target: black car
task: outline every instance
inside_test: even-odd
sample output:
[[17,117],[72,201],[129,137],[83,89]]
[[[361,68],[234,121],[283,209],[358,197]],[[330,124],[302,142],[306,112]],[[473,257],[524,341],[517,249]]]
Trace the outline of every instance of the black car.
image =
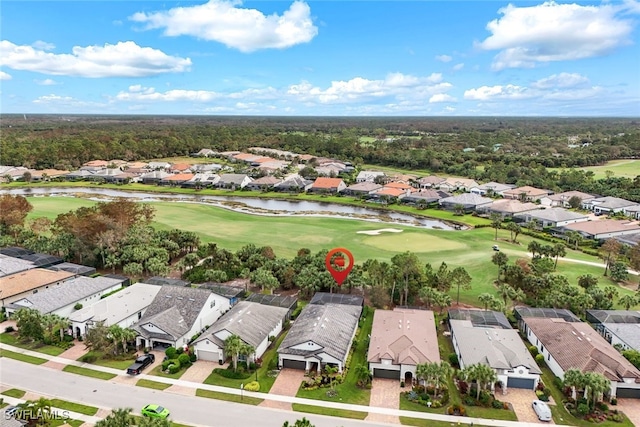
[[127,369],[127,373],[131,375],[137,375],[141,373],[144,368],[150,365],[155,361],[155,356],[150,353],[149,354],[145,354],[136,358],[135,362]]

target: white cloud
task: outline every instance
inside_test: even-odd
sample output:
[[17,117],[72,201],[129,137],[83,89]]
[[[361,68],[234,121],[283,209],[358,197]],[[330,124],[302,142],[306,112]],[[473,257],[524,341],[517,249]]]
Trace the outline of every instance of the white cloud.
[[46,86],[54,85],[58,84],[57,82],[51,79],[46,79],[42,80],[35,80],[36,84]]
[[442,93],[438,94],[432,95],[428,102],[431,103],[452,102],[456,102],[456,98],[450,95]]
[[579,86],[588,83],[589,79],[586,77],[576,73],[567,73],[563,72],[563,73],[551,75],[551,76],[541,79],[533,83],[531,86],[537,88],[541,89],[556,88],[566,88]]
[[121,42],[114,45],[108,44],[101,46],[73,47],[71,54],[55,54],[24,45],[20,46],[3,39],[0,43],[0,65],[19,70],[24,70],[46,74],[92,78],[111,77],[137,77],[157,75],[165,73],[190,71],[191,60],[167,55],[159,50],[146,47],[140,47],[133,41]]
[[483,86],[479,88],[466,90],[464,93],[464,98],[470,100],[477,100],[484,101],[498,99],[523,99],[533,96],[528,93],[528,89],[525,87],[508,84],[510,85]]
[[55,45],[54,44],[38,40],[31,45],[38,50],[42,50],[46,51],[55,49]]
[[518,7],[511,4],[499,10],[502,17],[489,22],[485,28],[492,34],[477,45],[483,50],[501,50],[494,59],[492,66],[495,70],[510,68],[531,68],[540,63],[580,59],[605,55],[617,48],[630,42],[630,36],[633,29],[632,21],[621,16],[627,13],[633,13],[633,9],[627,6],[608,4],[594,5],[560,4],[548,1],[540,5],[525,7]]
[[458,71],[463,69],[465,64],[463,63],[459,63],[455,65],[454,64],[453,69],[454,71]]
[[443,54],[444,55],[438,55],[434,58],[437,60],[441,62],[447,63],[451,61],[452,61],[453,58],[451,56]]
[[12,76],[6,72],[0,71],[0,80],[8,80],[12,79]]
[[289,8],[280,15],[274,14],[267,16],[257,9],[240,8],[241,0],[211,0],[205,4],[193,6],[178,7],[165,11],[149,13],[139,12],[128,18],[132,21],[145,24],[145,29],[163,29],[166,36],[177,36],[186,35],[209,41],[215,41],[244,52],[250,52],[260,49],[275,48],[282,49],[310,41],[318,34],[318,29],[313,23],[309,6],[303,1],[294,1]]

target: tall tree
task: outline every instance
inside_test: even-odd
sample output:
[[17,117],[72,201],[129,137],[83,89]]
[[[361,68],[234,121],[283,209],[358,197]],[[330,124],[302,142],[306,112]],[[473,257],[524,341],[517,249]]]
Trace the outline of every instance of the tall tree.
[[406,251],[406,252],[394,255],[391,260],[392,264],[398,267],[403,286],[400,298],[400,305],[407,305],[410,287],[415,286],[417,287],[421,280],[422,273],[419,260],[416,254]]
[[0,235],[3,234],[8,233],[9,229],[14,226],[23,227],[26,217],[33,207],[25,197],[18,195],[4,194],[0,196]]
[[554,270],[557,269],[558,258],[566,256],[566,248],[564,244],[562,243],[557,243],[557,244],[553,246],[553,248],[552,255],[555,257]]
[[466,270],[462,267],[456,267],[451,273],[450,277],[451,279],[452,285],[456,287],[457,294],[456,295],[456,304],[460,305],[459,304],[460,294],[460,289],[469,290],[471,289],[471,283],[472,279]]
[[492,257],[492,263],[498,266],[498,270],[497,281],[500,282],[500,277],[502,272],[508,263],[508,256],[503,252],[495,252]]
[[635,306],[639,304],[638,298],[632,295],[626,294],[619,298],[618,303],[619,304],[625,307],[625,310],[630,310],[630,308]]
[[605,262],[605,267],[604,276],[608,276],[607,275],[608,270],[613,262],[617,260],[618,256],[619,256],[622,245],[618,240],[611,238],[606,240],[604,244],[600,247],[599,251],[599,257]]
[[497,213],[491,213],[490,218],[491,223],[491,227],[495,229],[495,233],[494,240],[498,241],[498,231],[500,228],[502,224],[503,219],[501,215]]

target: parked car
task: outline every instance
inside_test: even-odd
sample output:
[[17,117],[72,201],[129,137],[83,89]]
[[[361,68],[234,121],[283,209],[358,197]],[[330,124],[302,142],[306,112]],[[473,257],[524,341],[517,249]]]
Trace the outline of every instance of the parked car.
[[149,404],[142,408],[141,415],[145,417],[162,418],[168,418],[170,414],[169,410],[159,405],[155,404]]
[[537,416],[540,421],[552,421],[552,416],[550,408],[547,403],[540,400],[535,400],[532,404],[533,409]]
[[493,245],[492,249],[495,251],[500,251],[500,249],[498,245]]
[[141,373],[143,369],[150,365],[155,361],[155,356],[150,353],[149,354],[145,354],[136,358],[135,362],[127,368],[127,373],[131,375],[137,375]]
[[14,406],[7,406],[5,410],[5,417],[8,418],[14,418],[18,410],[18,407]]

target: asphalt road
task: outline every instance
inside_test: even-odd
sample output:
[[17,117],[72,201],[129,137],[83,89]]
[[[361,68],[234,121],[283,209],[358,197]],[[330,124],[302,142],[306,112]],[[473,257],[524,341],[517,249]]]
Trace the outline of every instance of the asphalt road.
[[256,426],[267,427],[281,427],[286,420],[292,423],[303,416],[310,420],[317,427],[337,427],[390,426],[390,424],[382,424],[266,408],[205,398],[192,397],[140,387],[130,386],[68,373],[40,366],[28,364],[3,357],[0,361],[0,382],[5,385],[66,400],[104,408],[119,408],[128,407],[133,408],[135,413],[139,413],[142,407],[150,403],[160,404],[171,411],[171,419],[177,422],[197,426],[220,427]]

